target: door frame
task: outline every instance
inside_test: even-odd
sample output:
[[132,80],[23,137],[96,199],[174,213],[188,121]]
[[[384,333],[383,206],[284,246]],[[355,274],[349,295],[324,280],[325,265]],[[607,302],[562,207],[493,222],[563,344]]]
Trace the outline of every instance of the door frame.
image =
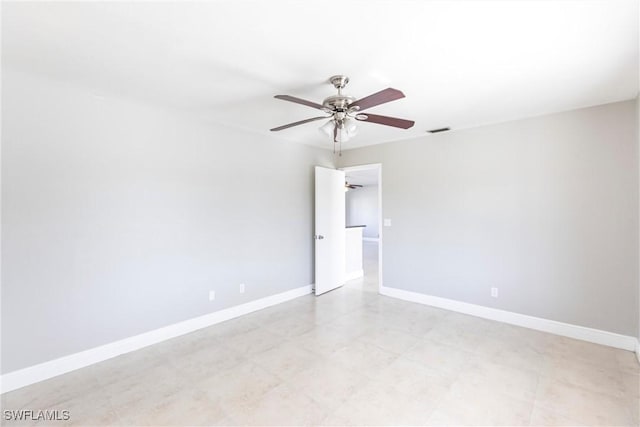
[[374,164],[369,164],[349,166],[338,168],[346,173],[350,171],[373,170],[377,170],[378,198],[378,208],[377,206],[378,214],[378,294],[382,291],[383,284],[383,224],[384,220],[382,214],[382,163],[372,163]]

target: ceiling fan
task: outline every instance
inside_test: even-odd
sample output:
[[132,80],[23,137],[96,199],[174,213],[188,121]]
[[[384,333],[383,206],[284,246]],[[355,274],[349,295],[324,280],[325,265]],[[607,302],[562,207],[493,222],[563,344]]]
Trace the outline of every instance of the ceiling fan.
[[345,188],[350,189],[354,189],[363,187],[363,185],[354,184],[350,184],[347,182],[345,182]]
[[342,94],[342,90],[349,81],[349,77],[342,75],[332,76],[329,80],[337,90],[339,94],[328,97],[320,104],[288,95],[274,95],[275,98],[308,106],[322,111],[329,115],[316,117],[295,122],[271,129],[271,131],[279,131],[314,121],[331,119],[319,129],[333,137],[335,153],[335,144],[345,142],[357,133],[356,121],[360,121],[407,129],[414,125],[414,121],[385,116],[366,113],[360,113],[360,111],[405,97],[401,91],[392,88],[388,88],[360,99]]

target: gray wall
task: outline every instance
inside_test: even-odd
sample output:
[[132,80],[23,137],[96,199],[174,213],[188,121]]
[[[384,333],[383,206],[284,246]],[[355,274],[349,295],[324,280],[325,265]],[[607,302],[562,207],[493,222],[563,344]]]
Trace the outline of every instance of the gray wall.
[[[636,99],[635,106],[636,104],[636,134],[637,142],[638,158],[640,163],[640,94]],[[638,287],[638,298],[639,296],[638,305],[638,338],[640,342],[640,278],[639,276]],[[640,171],[639,169],[638,174],[639,188],[640,186]],[[640,231],[639,229],[638,243],[640,247]],[[637,356],[640,361],[640,353],[638,353]],[[640,350],[639,346],[636,350]],[[640,200],[640,194],[639,197]]]
[[378,186],[374,185],[370,185],[351,190],[346,193],[346,225],[366,225],[363,232],[363,237],[377,238],[379,230],[378,209]]
[[[429,136],[409,141],[385,144],[343,152],[341,166],[382,163],[383,217],[392,219],[393,226],[384,230],[384,282],[386,286],[477,304],[633,336],[638,335],[638,160],[634,101],[623,102],[495,125]],[[490,287],[499,287],[499,299],[490,298]]]
[[[313,283],[313,165],[332,166],[333,158],[330,152],[191,121],[174,111],[165,111],[124,99],[94,97],[90,91],[3,68],[2,83],[2,374],[238,304]],[[208,290],[217,291],[216,301],[208,302]],[[239,283],[246,283],[246,294],[239,294]]]

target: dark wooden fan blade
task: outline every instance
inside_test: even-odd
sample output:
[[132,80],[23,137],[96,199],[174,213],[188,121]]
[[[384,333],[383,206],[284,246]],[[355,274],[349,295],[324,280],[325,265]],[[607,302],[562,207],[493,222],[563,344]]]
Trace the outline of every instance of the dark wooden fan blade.
[[323,116],[321,117],[316,117],[296,122],[270,129],[272,131],[278,131],[310,122],[324,119],[328,119],[330,117]]
[[275,95],[274,98],[275,98],[292,102],[308,106],[314,108],[319,109],[323,109],[324,107],[322,105],[309,101],[291,96],[287,95]]
[[402,92],[396,89],[388,88],[383,90],[349,104],[349,108],[353,108],[354,106],[358,106],[360,111],[382,104],[393,101],[399,99],[406,97]]
[[364,113],[356,116],[356,120],[362,121],[379,124],[400,128],[405,129],[411,128],[416,123],[413,121],[386,116]]

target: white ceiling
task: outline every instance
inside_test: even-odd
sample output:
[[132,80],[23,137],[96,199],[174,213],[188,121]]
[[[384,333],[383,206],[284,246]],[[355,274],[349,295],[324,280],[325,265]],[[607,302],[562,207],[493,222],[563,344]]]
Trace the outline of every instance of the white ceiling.
[[[634,98],[638,90],[638,0],[439,1],[361,0],[324,1],[272,0],[250,1],[235,0],[203,2],[27,2],[2,4],[2,65],[50,75],[90,87],[97,92],[138,98],[191,113],[200,118],[268,136],[271,127],[319,115],[317,110],[272,98],[276,94],[287,94],[319,102],[336,91],[326,81],[333,74],[346,74],[352,79],[345,92],[358,98],[388,87],[400,88],[408,97],[367,111],[415,120],[416,125],[408,131],[362,122],[358,134],[344,149],[425,135],[425,130],[447,126],[457,129]],[[331,140],[318,131],[321,121],[278,132],[278,138],[331,148]]]

